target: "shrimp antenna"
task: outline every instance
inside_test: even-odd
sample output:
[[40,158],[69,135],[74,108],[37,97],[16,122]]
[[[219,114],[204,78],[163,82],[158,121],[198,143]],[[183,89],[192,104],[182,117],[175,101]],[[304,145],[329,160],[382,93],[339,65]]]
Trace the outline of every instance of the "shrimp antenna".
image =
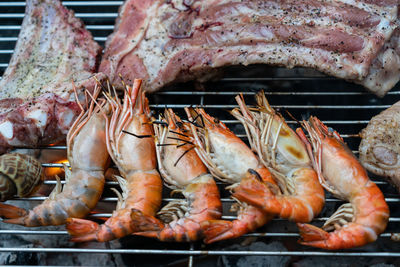
[[[204,119],[202,115],[200,114],[199,113],[200,117],[201,123],[204,128],[205,126]],[[203,111],[204,111],[204,110],[203,109]]]
[[107,77],[106,83],[107,81],[107,90],[110,95],[111,93],[111,88],[109,79]]
[[81,110],[82,111],[84,111],[84,109],[79,100],[79,99],[76,86],[72,78],[72,85],[74,90],[74,94],[76,99],[76,103],[77,103]]
[[125,130],[122,130],[122,132],[136,137],[139,138],[150,138],[155,136],[152,135],[137,135],[133,133],[129,132]]
[[[129,91],[128,89],[129,87],[125,82],[123,78],[121,73],[119,73],[119,76],[121,80],[122,86],[123,84],[124,92],[128,95],[129,95]],[[130,97],[128,97],[128,100],[130,104],[131,106],[132,104]]]
[[179,144],[178,146],[178,143],[176,147],[179,148],[189,144],[190,143],[182,143],[184,144]]
[[174,167],[176,167],[176,166],[180,160],[181,159],[189,152],[195,148],[195,146],[192,146],[192,147],[188,149],[183,153],[182,154],[177,160],[174,164]]
[[193,121],[189,120],[184,120],[182,121],[187,122],[195,126],[196,127],[203,129],[204,127],[200,125]]
[[168,123],[164,121],[160,120],[154,120],[148,123],[149,124],[154,124],[168,126]]
[[166,143],[160,144],[161,143],[157,144],[156,145],[160,147],[165,146],[172,146],[173,144],[173,146],[177,145],[178,147],[178,144],[176,143]]
[[105,114],[105,113],[102,107],[103,107],[104,103],[104,102],[101,104],[99,104],[99,103],[89,91],[86,91],[86,93],[91,99],[96,106],[97,104],[97,107],[99,107],[100,111],[104,116]]
[[187,140],[175,137],[167,137],[167,139],[169,139],[181,141],[185,143],[195,145],[193,143]]
[[224,111],[230,114],[232,114],[231,111],[232,110],[225,109],[221,109]]
[[[182,121],[187,122],[195,126],[196,127],[203,129],[204,127],[204,123],[203,119],[199,113],[194,109],[192,105],[189,105],[191,106],[185,108],[186,112],[189,112],[188,115],[188,120],[184,120]],[[200,125],[196,122],[200,116],[202,124],[203,125]],[[196,114],[194,115],[192,119],[192,116],[192,115]],[[194,113],[194,114],[191,114],[190,113],[193,113]]]
[[297,119],[286,109],[285,110],[285,111],[289,116],[290,117],[294,120],[300,125],[301,125],[301,122]]
[[110,83],[108,79],[107,82],[109,89],[109,91],[111,87],[112,89],[115,97],[119,96],[118,95],[118,94],[115,88],[116,87],[111,84]]
[[182,133],[171,130],[168,131],[178,135],[185,137],[188,137],[189,139],[189,136]]
[[124,88],[128,87],[127,86],[126,83],[125,83],[121,73],[118,74],[118,75],[121,80],[121,82]]
[[256,177],[259,181],[263,182],[263,180],[259,173],[253,169],[249,168],[248,171],[249,173],[255,176],[256,176]]
[[201,128],[205,127],[204,119],[202,115],[193,108],[191,106],[191,110],[197,115],[193,118],[193,122],[197,121],[198,118],[200,118],[201,122]]
[[196,116],[191,120],[195,121],[197,120],[197,118],[201,115],[199,114],[193,109],[194,112],[196,112]]
[[[106,88],[102,85],[101,84],[103,91],[103,95],[108,95],[110,100],[111,99],[113,100],[118,97],[118,96],[114,87],[114,86],[111,85],[109,80],[108,77],[106,81],[107,83],[107,88]],[[111,92],[111,88],[113,89]]]
[[200,115],[202,114],[197,114],[193,119],[192,118],[193,122],[197,121],[198,118],[200,118],[201,122],[201,126],[203,129],[204,125],[204,120],[202,116]]
[[107,91],[107,88],[104,87],[102,83],[98,80],[96,76],[93,76],[93,77],[96,81],[99,86],[100,84],[100,86],[103,91]]

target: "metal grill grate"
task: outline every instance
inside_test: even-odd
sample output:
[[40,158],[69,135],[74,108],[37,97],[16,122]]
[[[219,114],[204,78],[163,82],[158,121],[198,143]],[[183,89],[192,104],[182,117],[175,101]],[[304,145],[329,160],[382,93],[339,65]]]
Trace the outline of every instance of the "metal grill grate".
[[[169,89],[149,96],[152,109],[159,111],[167,106],[173,108],[182,115],[182,108],[191,104],[203,105],[211,114],[217,116],[239,136],[245,139],[243,127],[225,111],[236,107],[234,96],[240,92],[244,93],[247,103],[254,103],[253,96],[259,89],[264,89],[271,104],[282,111],[286,110],[299,119],[306,118],[313,113],[329,126],[339,131],[356,155],[359,143],[358,132],[365,127],[370,118],[400,99],[400,87],[398,86],[381,99],[366,92],[362,87],[320,74],[311,70],[299,68],[290,70],[265,66],[251,66],[246,68],[240,67],[230,67],[221,80],[204,84],[199,92],[193,89],[198,85],[190,84],[176,85]],[[376,243],[357,249],[338,252],[328,252],[301,246],[296,244],[298,233],[294,223],[276,219],[255,233],[248,234],[243,238],[257,238],[270,240],[278,240],[287,245],[289,251],[239,251],[229,248],[231,244],[239,243],[238,239],[208,246],[199,243],[191,244],[175,244],[161,243],[155,240],[133,242],[137,237],[125,237],[124,249],[102,249],[61,247],[36,248],[0,247],[0,252],[9,252],[14,251],[25,252],[62,253],[106,253],[141,254],[185,255],[189,257],[189,265],[193,265],[193,256],[203,255],[233,255],[242,256],[246,255],[269,256],[277,255],[304,256],[400,257],[399,246],[390,242],[390,234],[398,230],[400,222],[400,212],[397,208],[400,199],[396,191],[384,181],[377,177],[370,176],[384,192],[392,214],[386,231]],[[65,1],[63,4],[76,11],[76,16],[83,20],[98,42],[103,46],[106,38],[112,31],[118,8],[124,1]],[[25,2],[0,2],[0,74],[5,70],[13,50],[24,14]],[[0,235],[53,235],[64,236],[68,233],[64,230],[41,230],[20,227],[16,230],[3,230],[0,224]],[[330,215],[332,210],[343,203],[328,194],[325,208],[321,215],[313,221],[322,224]],[[229,193],[223,190],[223,184],[218,183],[221,190],[222,200],[226,209],[233,202],[229,197]],[[18,198],[17,201],[39,203],[47,197]],[[111,207],[107,212],[92,214],[90,218],[109,217],[112,211]],[[102,198],[101,202],[116,204],[117,198],[110,195]],[[43,148],[64,151],[66,146],[54,146]],[[174,199],[166,191],[163,204]],[[224,212],[223,219],[235,219],[232,214]],[[107,181],[106,188],[118,186],[116,182]],[[61,164],[47,163],[43,167],[61,167]],[[297,127],[296,122],[290,119],[288,121],[291,126]],[[46,185],[54,186],[56,181],[46,181]]]

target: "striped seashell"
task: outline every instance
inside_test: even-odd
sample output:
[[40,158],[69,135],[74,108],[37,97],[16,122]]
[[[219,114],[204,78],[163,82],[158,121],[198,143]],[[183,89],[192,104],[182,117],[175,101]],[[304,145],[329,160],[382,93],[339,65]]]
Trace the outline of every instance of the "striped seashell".
[[41,185],[44,179],[44,173],[40,162],[39,162],[34,158],[27,155],[15,153],[10,153],[8,154],[4,154],[0,156],[0,201],[5,201],[14,197],[14,196],[25,197],[35,192]]

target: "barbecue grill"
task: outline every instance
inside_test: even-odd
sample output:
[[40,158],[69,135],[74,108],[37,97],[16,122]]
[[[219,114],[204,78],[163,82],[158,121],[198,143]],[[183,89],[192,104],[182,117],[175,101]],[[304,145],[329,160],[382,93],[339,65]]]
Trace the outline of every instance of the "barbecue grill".
[[[253,97],[257,91],[263,89],[272,106],[281,112],[286,118],[291,127],[300,127],[296,121],[314,115],[318,117],[325,123],[339,132],[357,156],[360,139],[357,133],[367,125],[370,118],[400,100],[400,86],[397,86],[383,98],[378,98],[360,86],[320,74],[316,71],[300,68],[290,69],[261,65],[245,67],[230,67],[225,70],[221,79],[203,84],[188,83],[171,86],[167,89],[149,96],[151,107],[155,112],[161,111],[166,107],[170,107],[184,117],[183,108],[189,105],[201,105],[212,115],[218,117],[240,137],[246,140],[244,130],[239,122],[226,112],[237,106],[233,97],[242,91],[248,104],[254,103]],[[400,231],[400,210],[397,208],[400,198],[396,190],[385,181],[371,174],[371,179],[376,182],[383,192],[390,207],[391,215],[387,229],[375,243],[356,249],[332,252],[297,245],[298,232],[294,223],[279,219],[275,219],[270,223],[254,233],[248,234],[239,239],[226,241],[206,246],[200,242],[184,244],[164,243],[155,240],[132,236],[121,239],[121,248],[116,249],[108,247],[99,249],[89,244],[83,248],[79,245],[71,244],[64,247],[6,247],[0,243],[0,252],[43,253],[49,254],[56,253],[121,254],[126,263],[167,264],[200,265],[218,259],[235,259],[246,256],[291,256],[292,262],[308,256],[340,257],[345,260],[357,257],[364,257],[374,262],[395,262],[400,255],[400,245],[390,240],[391,233]],[[64,5],[75,11],[77,17],[83,19],[87,27],[93,34],[96,41],[103,45],[107,37],[113,30],[118,8],[124,1],[63,1]],[[12,54],[24,14],[25,1],[0,2],[0,73],[3,73]],[[45,240],[49,236],[66,237],[67,233],[63,227],[49,230],[16,226],[13,230],[4,230],[4,224],[0,223],[0,235],[28,236],[39,236]],[[109,217],[118,198],[108,192],[110,187],[118,187],[116,182],[108,181],[104,195],[100,202],[109,208],[103,212],[90,214],[91,219]],[[325,207],[317,219],[312,223],[321,225],[343,202],[328,194]],[[285,246],[287,250],[277,249],[255,249],[243,244],[256,240],[267,243],[278,241]],[[218,182],[224,207],[224,219],[232,219],[236,218],[229,211],[229,207],[233,202],[229,197],[229,192],[224,190],[224,184]],[[17,205],[23,202],[38,204],[47,197],[17,198]],[[165,188],[163,205],[179,196],[170,196],[170,192]],[[66,146],[50,146],[42,149],[65,152]],[[62,167],[62,163],[43,163],[44,167]],[[45,181],[45,185],[54,186],[56,181]]]

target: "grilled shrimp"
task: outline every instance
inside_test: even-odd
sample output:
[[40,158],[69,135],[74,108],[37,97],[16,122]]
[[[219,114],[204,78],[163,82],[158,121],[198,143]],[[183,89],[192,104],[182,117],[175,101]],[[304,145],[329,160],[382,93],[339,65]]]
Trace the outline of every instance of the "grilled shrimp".
[[[104,116],[107,116],[108,110],[104,102],[100,102],[99,106],[95,105],[93,100],[86,112],[83,108],[81,113],[73,124],[67,135],[67,154],[71,169],[64,167],[66,184],[62,188],[60,181],[49,196],[43,203],[32,210],[27,211],[10,205],[0,204],[0,215],[9,219],[3,220],[3,222],[17,224],[31,227],[51,225],[59,225],[64,224],[69,217],[76,217],[81,218],[87,215],[96,205],[102,193],[104,186],[104,173],[109,163],[109,156],[107,152],[105,128],[106,122]],[[100,87],[95,87],[93,98],[96,99],[100,92]]]
[[304,121],[303,125],[310,135],[310,143],[301,128],[297,131],[307,146],[309,155],[312,159],[320,181],[324,188],[340,199],[348,201],[350,203],[343,204],[326,222],[321,229],[312,225],[306,224],[298,224],[300,231],[301,238],[300,243],[305,245],[327,249],[344,249],[362,246],[368,243],[375,241],[380,233],[384,231],[388,222],[389,214],[389,210],[382,193],[375,183],[370,181],[365,170],[343,141],[337,132],[327,127],[315,117],[310,117],[308,122]]
[[[208,173],[207,169],[195,152],[187,134],[179,117],[174,114],[172,110],[165,110],[165,117],[168,123],[162,124],[155,124],[155,133],[158,140],[157,149],[157,156],[159,168],[165,184],[176,192],[181,192],[186,199],[173,201],[164,206],[158,214],[160,221],[155,218],[143,217],[139,212],[136,214],[138,222],[143,226],[142,232],[134,234],[150,237],[157,238],[161,241],[174,241],[183,242],[194,241],[204,238],[203,229],[201,225],[204,221],[219,219],[222,213],[222,207],[217,186],[212,176]],[[143,218],[147,219],[148,223],[146,226],[143,222]],[[157,226],[162,223],[162,228]]]
[[[262,180],[269,186],[271,191],[275,192],[279,189],[272,177],[271,173],[264,167],[260,163],[256,156],[246,145],[242,140],[235,135],[221,122],[207,114],[203,109],[196,109],[186,108],[185,110],[191,122],[191,128],[196,146],[195,150],[213,175],[218,179],[229,184],[234,184],[238,183],[243,179],[252,179],[256,178]],[[239,237],[262,226],[272,219],[273,215],[247,204],[238,202],[230,208],[234,211],[237,210],[238,218],[233,221],[217,220],[205,222],[206,232],[205,242],[210,243],[222,240]]]
[[312,167],[310,158],[308,156],[305,146],[299,137],[286,123],[282,116],[278,113],[270,106],[263,92],[262,91],[256,95],[258,107],[255,109],[249,109],[246,105],[242,95],[235,97],[241,109],[234,109],[232,113],[244,126],[252,149],[256,151],[262,163],[267,166],[277,181],[282,193],[277,194],[273,194],[267,185],[262,183],[259,179],[243,179],[239,186],[235,187],[233,197],[264,210],[269,213],[278,215],[282,218],[289,219],[298,222],[309,222],[322,210],[325,200],[324,191],[318,180],[317,174]]
[[123,177],[117,177],[119,184],[122,189],[122,195],[115,190],[119,198],[116,209],[111,216],[104,224],[100,225],[92,221],[72,218],[68,220],[66,228],[72,236],[71,241],[80,242],[94,240],[102,242],[111,240],[128,235],[138,230],[136,225],[132,219],[132,211],[136,209],[149,216],[155,215],[161,203],[162,184],[160,176],[156,168],[156,159],[155,144],[153,138],[153,132],[149,116],[150,112],[147,99],[140,89],[141,84],[141,80],[134,80],[133,88],[126,86],[123,105],[118,98],[107,97],[109,103],[113,111],[112,116],[107,126],[106,137],[108,151]]

